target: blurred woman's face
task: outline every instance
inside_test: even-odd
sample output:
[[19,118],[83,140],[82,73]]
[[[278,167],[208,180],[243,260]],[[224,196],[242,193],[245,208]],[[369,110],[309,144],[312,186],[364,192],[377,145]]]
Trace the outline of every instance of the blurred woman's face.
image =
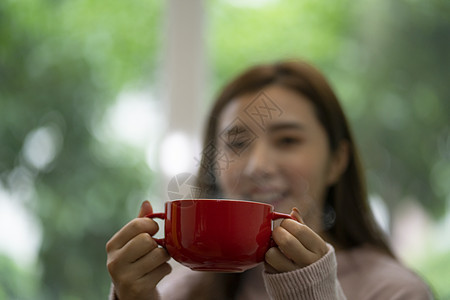
[[307,98],[292,90],[272,84],[259,92],[241,95],[232,100],[222,112],[218,121],[216,165],[216,177],[225,197],[235,199],[243,199],[273,204],[277,211],[289,213],[293,207],[297,207],[306,223],[317,231],[321,231],[321,221],[325,194],[328,186],[336,181],[335,163],[330,151],[326,133],[316,116],[313,105]]

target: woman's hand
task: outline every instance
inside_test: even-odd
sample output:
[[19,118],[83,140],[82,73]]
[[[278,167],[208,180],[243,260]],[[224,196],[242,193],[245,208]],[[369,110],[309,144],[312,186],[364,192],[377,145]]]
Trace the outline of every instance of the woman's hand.
[[156,285],[161,279],[171,272],[171,267],[167,262],[170,258],[166,250],[162,248],[158,248],[158,245],[152,237],[158,230],[158,226],[156,222],[144,216],[152,212],[152,208],[149,202],[145,201],[142,205],[140,210],[139,217],[131,221],[126,225],[111,238],[106,245],[107,259],[107,267],[115,287],[115,290],[120,300],[133,299],[148,299],[157,298]]
[[265,255],[266,267],[266,271],[270,273],[276,273],[292,271],[309,265],[315,262],[325,255],[328,251],[328,247],[323,239],[311,229],[303,223],[297,208],[294,208],[291,215],[296,221],[289,219],[284,219],[280,226],[276,227],[273,231],[272,237],[278,247],[273,247],[268,250]]

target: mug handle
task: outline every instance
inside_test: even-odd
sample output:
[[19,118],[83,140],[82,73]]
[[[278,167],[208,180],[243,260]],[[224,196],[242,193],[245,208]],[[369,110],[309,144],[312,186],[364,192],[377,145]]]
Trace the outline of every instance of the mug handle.
[[291,215],[283,213],[273,212],[272,211],[272,215],[271,219],[273,220],[280,219],[284,218],[282,219],[290,219],[295,220]]
[[[166,214],[164,213],[152,213],[147,215],[144,217],[151,218],[156,218],[160,219],[165,220],[166,216]],[[161,246],[165,248],[166,244],[166,243],[164,238],[160,239],[158,238],[154,238],[155,241]]]
[[[295,220],[291,215],[283,213],[273,212],[272,213],[271,219],[273,220],[282,219],[290,219]],[[270,248],[273,247],[277,247],[277,245],[271,237],[270,242]]]

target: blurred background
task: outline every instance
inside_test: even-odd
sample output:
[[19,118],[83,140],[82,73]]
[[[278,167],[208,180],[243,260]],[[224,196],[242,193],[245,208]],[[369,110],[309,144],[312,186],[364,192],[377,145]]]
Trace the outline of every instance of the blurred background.
[[203,119],[220,86],[249,65],[286,58],[304,58],[324,71],[336,90],[355,131],[366,168],[371,202],[378,220],[389,234],[399,257],[431,285],[438,299],[450,299],[450,111],[450,2],[445,0],[338,0],[334,1],[296,0],[171,0],[163,1],[141,0],[120,1],[78,0],[65,1],[43,0],[1,0],[0,5],[0,299],[105,299],[109,289],[110,279],[106,269],[105,243],[121,226],[137,215],[141,201],[149,199],[157,211],[168,198],[167,182],[182,172],[194,172],[200,158]]

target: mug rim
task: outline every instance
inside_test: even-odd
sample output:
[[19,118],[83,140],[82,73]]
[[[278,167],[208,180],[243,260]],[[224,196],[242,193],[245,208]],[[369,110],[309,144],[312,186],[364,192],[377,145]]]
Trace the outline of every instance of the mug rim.
[[271,207],[273,210],[274,208],[273,204],[261,202],[248,200],[233,199],[227,198],[191,198],[187,199],[181,198],[179,199],[174,199],[168,200],[164,203],[170,203],[178,201],[198,201],[196,200],[205,201],[227,202],[240,202],[249,203],[257,205],[263,205]]

